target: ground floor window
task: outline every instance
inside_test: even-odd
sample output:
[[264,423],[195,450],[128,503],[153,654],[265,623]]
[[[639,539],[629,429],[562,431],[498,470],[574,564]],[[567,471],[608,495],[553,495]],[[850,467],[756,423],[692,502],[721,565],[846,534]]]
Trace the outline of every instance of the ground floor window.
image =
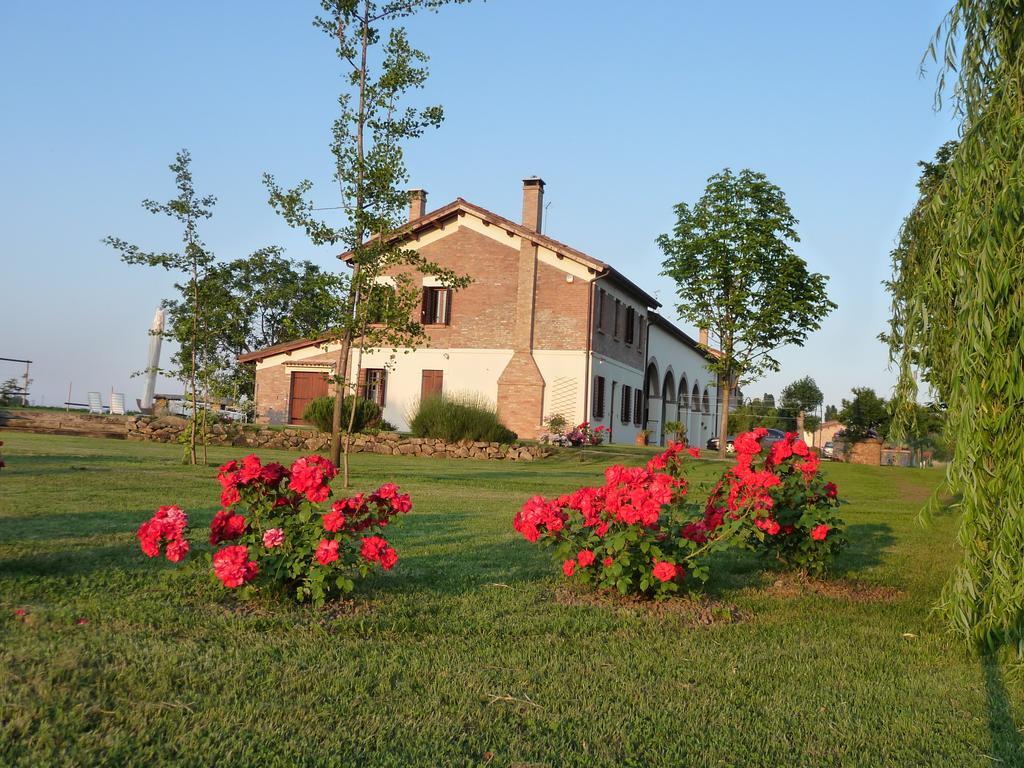
[[633,423],[638,426],[642,424],[643,410],[643,391],[637,388],[634,393]]
[[360,373],[360,381],[358,387],[357,393],[359,397],[375,402],[382,408],[384,407],[386,395],[386,369],[380,368],[374,369],[362,369]]
[[592,416],[598,419],[602,419],[605,414],[605,378],[601,376],[597,376],[594,380],[592,412]]
[[632,388],[624,384],[622,388],[621,403],[620,407],[621,409],[620,417],[623,424],[629,424],[631,419],[632,405]]

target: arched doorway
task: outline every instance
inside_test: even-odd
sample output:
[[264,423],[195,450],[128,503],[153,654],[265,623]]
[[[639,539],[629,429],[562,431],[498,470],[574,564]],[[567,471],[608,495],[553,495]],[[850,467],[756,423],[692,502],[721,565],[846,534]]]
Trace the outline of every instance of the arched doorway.
[[661,414],[661,393],[659,388],[660,382],[659,372],[656,363],[652,360],[646,369],[644,385],[644,396],[643,429],[649,429],[653,438],[652,442],[656,442],[660,433],[660,427],[659,418]]
[[661,433],[657,438],[658,445],[666,445],[670,436],[666,433],[665,424],[669,421],[675,421],[675,416],[676,390],[674,376],[671,369],[666,372],[662,387],[661,422]]

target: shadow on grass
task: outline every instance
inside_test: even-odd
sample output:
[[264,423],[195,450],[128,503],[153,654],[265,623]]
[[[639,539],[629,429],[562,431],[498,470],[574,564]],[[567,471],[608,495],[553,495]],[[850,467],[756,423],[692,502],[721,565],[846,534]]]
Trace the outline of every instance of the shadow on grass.
[[851,576],[857,571],[876,566],[883,562],[885,553],[892,547],[896,540],[890,525],[883,523],[859,523],[846,526],[845,537],[849,543],[846,549],[841,553],[838,563],[838,575]]
[[73,577],[114,570],[125,571],[141,571],[153,566],[139,551],[136,543],[127,544],[78,548],[0,560],[0,577],[20,578],[25,577]]
[[981,660],[985,681],[989,728],[992,741],[992,757],[1002,765],[1024,766],[1024,742],[1015,722],[997,658],[992,653],[986,653]]
[[[0,518],[0,540],[10,544],[22,541],[50,541],[58,539],[72,539],[126,533],[134,535],[140,524],[154,513],[150,508],[139,508],[135,510],[65,513]],[[195,511],[189,510],[190,526],[193,532],[198,531],[204,535],[216,509],[212,507]]]

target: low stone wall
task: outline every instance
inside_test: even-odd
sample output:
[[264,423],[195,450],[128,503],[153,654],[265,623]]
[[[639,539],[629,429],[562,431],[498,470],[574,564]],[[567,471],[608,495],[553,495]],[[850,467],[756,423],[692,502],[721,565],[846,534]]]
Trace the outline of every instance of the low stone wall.
[[[550,455],[552,450],[543,446],[472,442],[448,443],[442,440],[426,438],[402,437],[394,433],[382,433],[375,435],[353,435],[350,450],[355,453],[365,452],[387,455],[429,456],[439,458],[465,458],[493,460],[530,461]],[[208,444],[256,449],[294,449],[308,451],[321,451],[329,448],[329,436],[308,428],[289,427],[276,429],[249,425],[216,424],[209,427]],[[177,442],[186,428],[186,420],[175,417],[161,417],[139,416],[127,422],[127,439],[160,442]]]
[[0,427],[14,431],[23,431],[47,434],[76,435],[122,439],[126,439],[128,417],[92,414],[83,412],[42,409],[23,409],[11,408],[0,410]]

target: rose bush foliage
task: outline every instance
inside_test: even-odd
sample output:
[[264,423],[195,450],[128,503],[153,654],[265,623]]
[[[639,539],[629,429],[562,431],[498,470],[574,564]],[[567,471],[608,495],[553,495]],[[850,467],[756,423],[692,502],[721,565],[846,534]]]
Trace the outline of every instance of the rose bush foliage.
[[621,593],[665,597],[677,591],[687,578],[703,581],[709,576],[704,557],[725,544],[743,520],[700,514],[700,508],[686,502],[688,487],[684,474],[684,455],[698,456],[697,448],[685,449],[681,443],[676,443],[641,467],[610,466],[605,472],[605,484],[597,488],[583,488],[550,500],[538,495],[527,501],[514,520],[514,528],[529,541],[551,545],[566,577],[605,589],[616,589]]
[[527,501],[513,520],[514,528],[527,540],[552,547],[566,577],[604,589],[616,589],[622,593],[666,598],[688,580],[702,582],[708,578],[710,555],[729,546],[745,545],[776,556],[784,566],[820,576],[843,544],[842,523],[833,513],[839,502],[835,486],[820,479],[818,457],[792,433],[774,445],[768,454],[759,457],[765,430],[760,429],[736,437],[736,464],[726,472],[703,505],[687,501],[688,486],[684,473],[684,454],[697,458],[699,451],[675,442],[642,467],[608,467],[602,487],[580,489],[553,499],[536,496]]
[[737,514],[750,518],[753,524],[748,528],[745,544],[756,552],[776,558],[785,568],[819,576],[826,572],[836,555],[846,543],[842,535],[845,523],[834,513],[840,503],[836,485],[821,478],[819,456],[791,432],[764,451],[761,442],[768,432],[763,427],[736,437],[735,444],[735,464],[714,488],[707,502],[707,510]]
[[[332,463],[317,454],[300,458],[287,468],[277,463],[263,464],[256,455],[222,465],[217,476],[221,487],[221,508],[211,520],[208,542],[216,548],[211,559],[214,576],[227,588],[249,594],[262,584],[283,589],[300,600],[321,604],[329,597],[351,591],[356,581],[378,567],[389,571],[399,560],[396,552],[381,534],[395,516],[412,510],[410,495],[401,493],[395,483],[385,483],[374,492],[333,500],[330,482],[338,472]],[[161,507],[150,520],[140,526],[138,535],[143,551],[150,557],[158,556],[165,541],[167,558],[176,563],[188,553],[187,517],[178,507]]]

